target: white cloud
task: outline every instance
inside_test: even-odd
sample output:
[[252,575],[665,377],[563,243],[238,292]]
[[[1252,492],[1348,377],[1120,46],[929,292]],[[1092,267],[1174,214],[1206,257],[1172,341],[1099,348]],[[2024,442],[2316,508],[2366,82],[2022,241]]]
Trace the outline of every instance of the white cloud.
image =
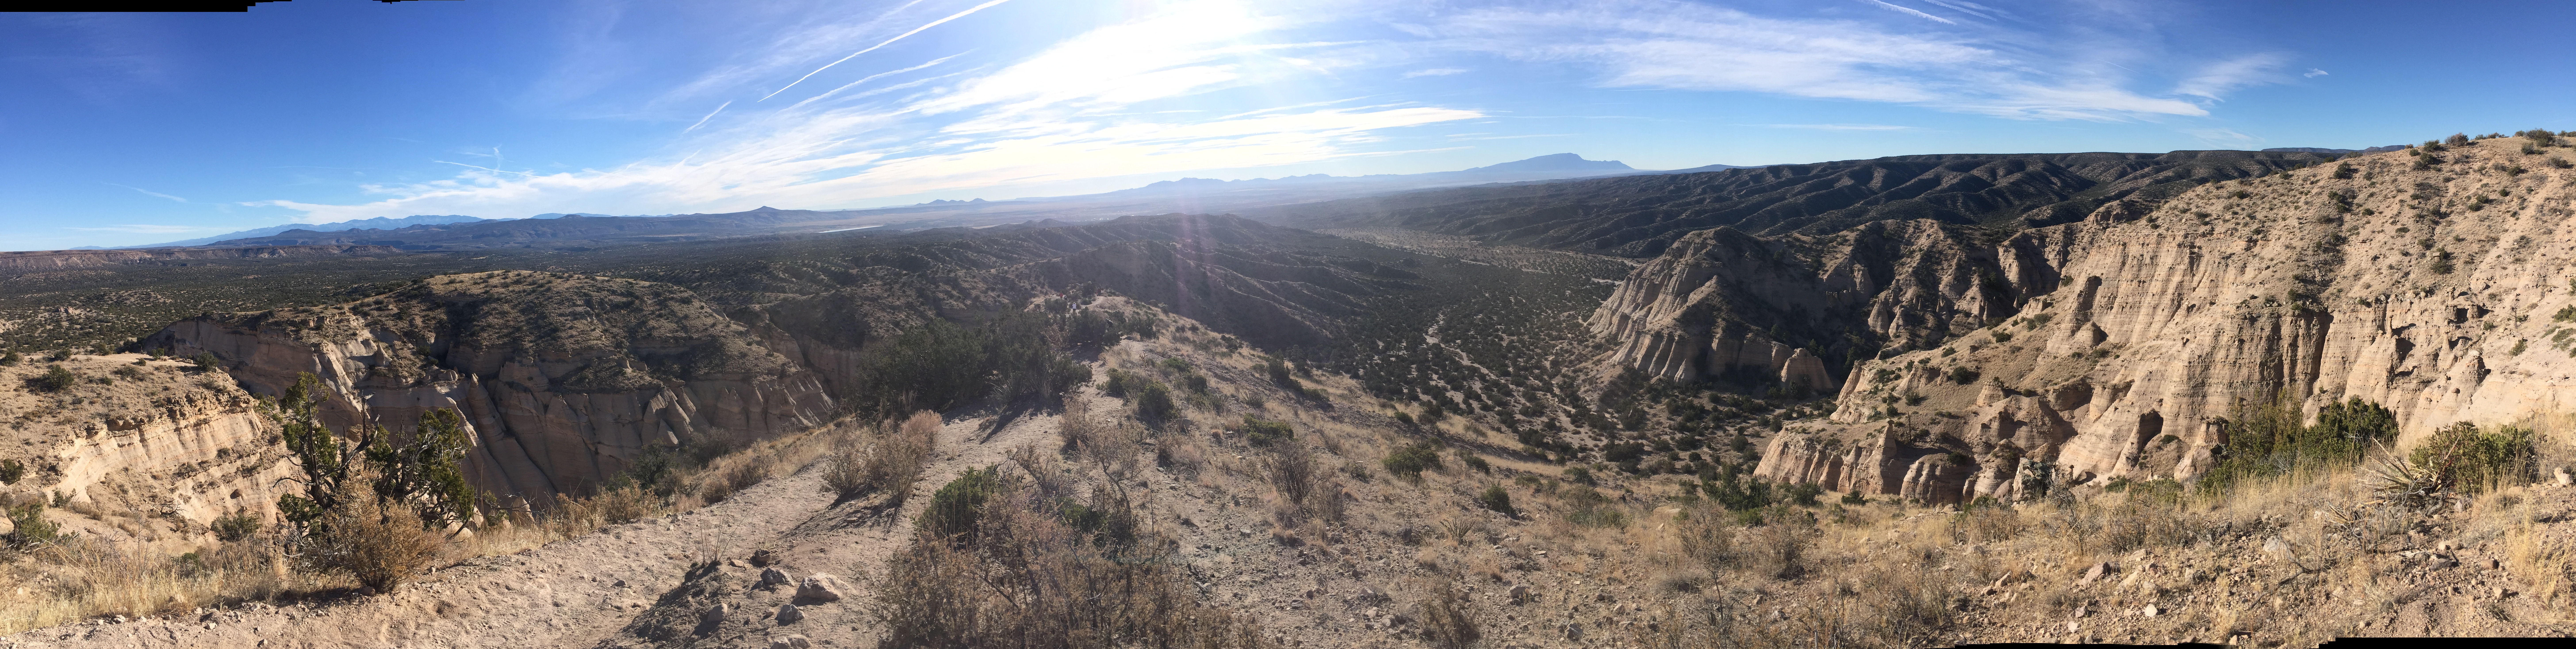
[[219,228],[170,225],[140,224],[124,224],[93,227],[82,227],[64,226],[64,229],[79,231],[97,231],[148,234],[173,234],[214,230]]
[[2202,116],[2208,111],[2194,102],[2139,94],[2120,87],[2118,79],[2072,70],[2054,70],[2048,58],[2017,53],[2025,44],[1891,31],[1869,23],[1844,20],[1765,18],[1730,9],[1682,3],[1630,0],[1551,9],[1513,7],[1466,10],[1430,28],[1446,46],[1514,59],[1576,63],[1600,70],[1602,86],[1714,91],[1748,91],[1799,97],[1913,104],[1944,110],[2025,119],[2121,120],[2156,116]]
[[643,161],[615,168],[544,174],[470,165],[452,179],[362,187],[380,199],[352,206],[280,199],[250,203],[305,212],[303,220],[324,221],[429,213],[515,216],[543,212],[655,213],[740,210],[757,205],[798,206],[852,205],[872,198],[1147,174],[1284,165],[1399,152],[1373,150],[1391,137],[1386,131],[1487,117],[1483,112],[1403,102],[1335,108],[1348,100],[1306,103],[1213,117],[1203,110],[1177,110],[1169,102],[1238,87],[1295,84],[1333,71],[1312,61],[1287,62],[1287,53],[1338,44],[1280,37],[1295,20],[1224,1],[1174,6],[1160,14],[1088,31],[1001,67],[964,70],[844,95],[858,81],[768,113],[733,112],[726,123],[706,123],[676,160]]
[[1906,14],[1947,24],[1956,25],[1954,21],[1936,16],[1914,9],[1892,4],[1878,0],[1865,0],[1881,7]]
[[2199,129],[2186,129],[2181,132],[2192,136],[2207,144],[2221,148],[2238,149],[2249,149],[2263,142],[2264,138],[2243,133],[2228,128],[2203,128]]
[[1460,74],[1470,71],[1463,68],[1433,68],[1406,72],[1400,77],[1407,79],[1430,76],[1444,76]]
[[2200,97],[2218,101],[2223,94],[2241,88],[2278,82],[2282,76],[2277,70],[2287,57],[2277,53],[2261,53],[2218,62],[2205,67],[2176,86],[2174,94]]
[[186,203],[191,202],[184,198],[173,195],[151,191],[135,187],[113,183],[103,183],[113,186],[128,189],[146,195],[182,203]]
[[1917,127],[1892,125],[1862,124],[1765,124],[1764,127],[1779,129],[1797,129],[1839,131],[1882,131],[1921,130]]
[[2326,70],[2312,68],[2301,76],[2311,78],[2321,76],[2325,76],[2329,74]]

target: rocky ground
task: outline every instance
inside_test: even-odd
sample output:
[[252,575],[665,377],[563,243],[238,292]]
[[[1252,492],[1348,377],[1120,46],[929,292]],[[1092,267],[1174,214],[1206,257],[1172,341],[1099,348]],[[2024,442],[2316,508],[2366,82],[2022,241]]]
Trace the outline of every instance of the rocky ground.
[[[1077,394],[1091,412],[1136,434],[1125,486],[1137,493],[1150,530],[1177,542],[1189,580],[1209,601],[1249,617],[1282,646],[1401,647],[1425,645],[1425,603],[1435,584],[1452,583],[1483,647],[1793,645],[1828,639],[1869,644],[1937,645],[1976,641],[2231,641],[2304,646],[2342,635],[2570,635],[2566,565],[2576,541],[2576,489],[2547,485],[2492,494],[2426,517],[2369,508],[2349,475],[2216,504],[2174,505],[2091,491],[2066,502],[1965,513],[1880,502],[1775,508],[1754,528],[1685,499],[1673,478],[1603,478],[1599,499],[1583,498],[1558,467],[1484,455],[1489,472],[1469,468],[1456,449],[1475,447],[1475,428],[1442,426],[1454,444],[1418,482],[1389,474],[1378,460],[1423,436],[1338,377],[1302,379],[1323,398],[1297,398],[1270,381],[1251,350],[1229,351],[1217,335],[1175,319],[1163,338],[1122,342],[1093,363],[1182,382],[1164,359],[1185,358],[1211,385],[1181,421],[1152,430],[1127,420],[1128,402],[1087,387]],[[888,512],[876,497],[835,504],[811,462],[708,507],[621,525],[516,553],[457,561],[388,596],[333,595],[284,606],[253,604],[158,618],[92,620],[0,638],[0,647],[741,646],[875,646],[882,628],[870,594],[928,498]],[[1061,452],[1059,413],[960,416],[946,421],[916,493],[927,494],[971,466],[1028,471],[1012,451],[1030,447],[1067,480],[1097,483],[1109,459]],[[1290,422],[1330,472],[1340,515],[1284,523],[1257,450],[1228,428],[1246,412]],[[1519,510],[1509,517],[1473,504],[1487,485],[1502,485]],[[831,430],[776,441],[810,450],[831,444]]]

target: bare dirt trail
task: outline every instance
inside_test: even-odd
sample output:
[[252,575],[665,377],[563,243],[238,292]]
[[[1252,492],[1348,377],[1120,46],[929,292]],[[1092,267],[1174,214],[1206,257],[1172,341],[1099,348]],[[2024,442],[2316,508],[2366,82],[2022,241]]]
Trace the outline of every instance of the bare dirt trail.
[[[942,429],[933,458],[902,512],[873,511],[858,503],[838,503],[820,487],[819,463],[763,482],[718,504],[689,512],[601,528],[592,534],[516,554],[475,559],[437,571],[391,596],[279,607],[258,604],[177,618],[90,622],[36,630],[0,640],[0,649],[59,647],[347,647],[442,646],[465,647],[687,645],[706,641],[763,643],[773,630],[836,638],[845,646],[861,646],[876,635],[863,609],[865,584],[877,577],[887,559],[910,540],[908,523],[926,504],[928,495],[966,469],[1008,463],[1007,451],[1027,443],[1051,450],[1058,444],[1053,413],[1019,416],[995,432],[991,416],[949,421]],[[755,588],[761,569],[745,561],[756,550],[769,550],[782,559],[774,566],[799,580],[817,571],[842,576],[857,592],[844,602],[806,607],[807,619],[781,631],[771,614],[793,594],[793,588]],[[730,604],[731,622],[680,638],[639,637],[640,619],[656,613],[699,621],[713,604]],[[743,582],[715,601],[674,595],[692,581]],[[1091,393],[1099,408],[1118,408],[1119,401]],[[714,557],[720,564],[693,572],[700,557]]]
[[388,597],[282,607],[255,605],[180,618],[77,624],[36,630],[0,640],[0,648],[79,647],[364,647],[409,646],[502,647],[590,645],[611,634],[681,580],[698,553],[740,556],[727,550],[748,540],[773,538],[831,504],[831,497],[819,491],[819,479],[810,470],[768,480],[725,502],[686,513],[604,527],[592,534],[517,554],[475,559],[434,573]]

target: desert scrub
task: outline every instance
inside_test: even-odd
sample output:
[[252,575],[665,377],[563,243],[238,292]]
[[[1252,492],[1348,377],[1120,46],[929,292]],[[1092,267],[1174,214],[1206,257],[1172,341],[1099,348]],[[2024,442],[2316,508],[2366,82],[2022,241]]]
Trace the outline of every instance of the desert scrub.
[[843,502],[878,493],[886,494],[888,506],[899,507],[908,497],[932,451],[942,424],[939,415],[924,409],[898,423],[882,423],[861,429],[841,440],[833,458],[823,473],[823,489],[832,492]]
[[2409,463],[2433,476],[2436,484],[2468,493],[2482,493],[2493,488],[2527,483],[2537,472],[2537,457],[2534,451],[2534,435],[2530,429],[2507,425],[2484,430],[2472,423],[2460,422],[2439,429],[2407,455]]
[[1389,473],[1408,479],[1419,480],[1422,471],[1438,469],[1441,465],[1439,447],[1436,443],[1425,441],[1406,445],[1391,453],[1380,462]]
[[1097,648],[1126,647],[1275,647],[1255,624],[1204,602],[1173,555],[1178,545],[1147,530],[1108,525],[1109,521],[1138,519],[1131,503],[1115,488],[1096,489],[1087,503],[1048,493],[996,469],[971,469],[935,494],[910,545],[892,557],[868,612],[884,631],[887,646],[950,648],[983,647]]
[[1498,484],[1488,486],[1477,495],[1476,502],[1482,508],[1499,513],[1508,518],[1518,518],[1518,512],[1514,507],[1509,491]]
[[1242,428],[1247,442],[1254,446],[1266,446],[1290,440],[1294,435],[1293,427],[1285,421],[1266,420],[1247,413],[1242,418]]
[[1591,487],[1579,486],[1561,491],[1560,500],[1567,509],[1566,519],[1574,524],[1588,527],[1623,528],[1628,524],[1628,515],[1607,497]]

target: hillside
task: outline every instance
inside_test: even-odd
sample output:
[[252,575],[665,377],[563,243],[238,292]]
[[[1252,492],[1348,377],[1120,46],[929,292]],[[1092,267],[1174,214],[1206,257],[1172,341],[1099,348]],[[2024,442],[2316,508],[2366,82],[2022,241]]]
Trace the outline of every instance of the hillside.
[[1723,226],[1758,235],[1832,235],[1872,221],[1921,220],[2013,230],[2074,220],[2120,200],[2149,205],[2202,183],[2255,176],[2326,160],[2331,156],[2296,152],[2178,151],[2164,154],[2114,153],[1931,155],[1772,166],[1515,186],[1462,188],[1268,207],[1239,213],[1299,228],[1396,227],[1475,237],[1488,243],[1523,245],[1638,258],[1656,256],[1685,233]]

